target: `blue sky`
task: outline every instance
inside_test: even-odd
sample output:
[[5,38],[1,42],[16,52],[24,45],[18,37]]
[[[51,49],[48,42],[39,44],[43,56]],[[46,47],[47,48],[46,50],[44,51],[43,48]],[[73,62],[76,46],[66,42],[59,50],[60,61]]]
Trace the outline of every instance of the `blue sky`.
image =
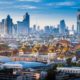
[[79,9],[80,7],[80,0],[0,0],[0,21],[2,18],[6,18],[6,15],[9,14],[10,14],[13,19],[13,22],[16,23],[16,21],[20,20],[20,22],[23,18],[23,16],[27,11],[30,15],[31,20],[30,24],[31,26],[35,24],[40,25],[42,29],[44,27],[42,26],[49,25],[56,25],[60,23],[58,22],[62,19],[64,19],[66,22],[67,26],[72,27],[70,26],[74,24],[76,27],[76,21],[77,9]]

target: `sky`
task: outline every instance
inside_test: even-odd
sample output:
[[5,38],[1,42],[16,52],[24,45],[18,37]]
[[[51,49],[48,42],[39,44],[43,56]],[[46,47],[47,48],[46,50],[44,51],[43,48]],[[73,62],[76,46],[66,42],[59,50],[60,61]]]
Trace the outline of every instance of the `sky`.
[[6,18],[6,17],[9,13],[13,19],[13,22],[16,23],[18,21],[22,21],[23,19],[23,15],[27,12],[29,13],[30,17],[30,26],[33,26],[34,24],[38,25],[42,28],[46,25],[57,26],[59,24],[60,20],[64,19],[66,23],[66,24],[70,29],[73,24],[74,24],[76,28],[77,16],[77,9],[79,9],[80,7],[80,0],[0,0],[0,20],[4,18]]

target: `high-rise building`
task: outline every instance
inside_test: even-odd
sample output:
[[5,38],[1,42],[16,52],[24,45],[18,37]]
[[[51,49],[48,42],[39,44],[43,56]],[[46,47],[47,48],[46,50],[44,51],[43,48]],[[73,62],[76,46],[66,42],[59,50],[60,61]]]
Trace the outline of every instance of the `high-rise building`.
[[2,31],[4,35],[5,33],[5,19],[2,19]]
[[80,34],[80,9],[78,9],[77,16],[77,33]]
[[45,28],[45,32],[48,33],[50,32],[50,27],[48,26],[43,27]]
[[29,15],[30,14],[26,13],[23,18],[23,21],[20,22],[20,21],[17,22],[18,30],[18,34],[23,34],[24,32],[24,34],[29,32],[30,26],[30,20]]
[[22,34],[24,32],[23,29],[23,23],[19,21],[17,23],[17,32],[18,34]]
[[17,34],[17,24],[14,24],[13,27],[12,31],[13,29],[13,35]]
[[0,35],[2,32],[2,23],[0,21]]
[[26,31],[29,32],[30,26],[30,17],[28,13],[26,13],[23,18],[23,24]]
[[5,33],[11,35],[12,33],[12,27],[13,25],[12,20],[9,14],[6,19],[4,21],[4,25]]
[[61,20],[60,23],[59,29],[59,33],[65,35],[66,25],[64,20]]

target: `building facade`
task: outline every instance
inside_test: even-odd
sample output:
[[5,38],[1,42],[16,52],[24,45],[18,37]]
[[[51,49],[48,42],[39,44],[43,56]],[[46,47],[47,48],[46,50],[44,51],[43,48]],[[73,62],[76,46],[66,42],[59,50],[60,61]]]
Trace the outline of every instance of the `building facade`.
[[77,33],[80,34],[80,8],[77,13]]
[[13,25],[12,20],[10,16],[11,15],[8,15],[4,22],[4,28],[5,34],[7,34],[11,35],[12,33],[12,27]]
[[25,34],[29,32],[30,26],[30,22],[29,15],[30,14],[26,13],[23,18],[23,21],[18,21],[17,23],[18,31],[17,29],[18,33],[19,34],[23,34],[24,33]]
[[62,20],[61,19],[59,29],[59,33],[64,35],[65,34],[66,26],[65,22],[66,21]]

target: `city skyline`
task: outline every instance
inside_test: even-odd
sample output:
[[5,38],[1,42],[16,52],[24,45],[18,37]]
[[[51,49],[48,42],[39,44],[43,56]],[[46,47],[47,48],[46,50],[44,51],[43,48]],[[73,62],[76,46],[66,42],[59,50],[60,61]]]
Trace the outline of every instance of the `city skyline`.
[[27,11],[30,15],[30,25],[32,28],[32,25],[37,24],[35,25],[40,25],[41,28],[43,28],[43,26],[50,25],[54,25],[52,26],[59,24],[60,20],[64,20],[63,19],[66,21],[66,25],[70,27],[74,24],[76,27],[77,18],[76,20],[77,10],[78,9],[80,8],[79,4],[80,6],[80,1],[78,0],[53,0],[55,1],[51,0],[13,0],[15,1],[9,0],[1,0],[0,3],[1,7],[0,8],[1,13],[0,14],[0,20],[6,17],[6,15],[10,14],[13,19],[14,24],[15,23],[20,20],[23,20],[22,14],[23,16]]

